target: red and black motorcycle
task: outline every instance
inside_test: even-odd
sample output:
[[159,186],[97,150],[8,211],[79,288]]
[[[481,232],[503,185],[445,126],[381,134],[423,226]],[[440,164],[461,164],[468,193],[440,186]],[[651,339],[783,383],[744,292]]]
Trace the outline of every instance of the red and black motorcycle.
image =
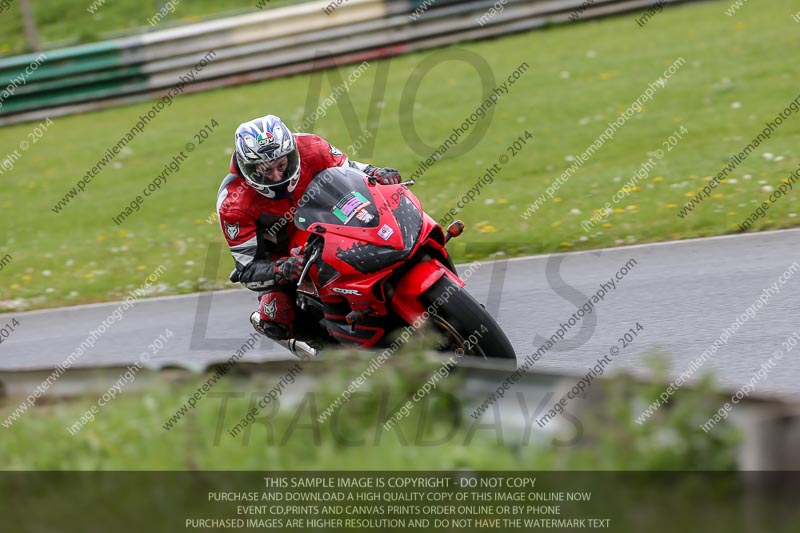
[[340,167],[328,169],[318,174],[309,185],[292,220],[299,231],[295,232],[291,246],[300,248],[305,259],[305,266],[297,288],[297,303],[300,310],[295,330],[297,338],[283,344],[301,358],[315,357],[318,351],[306,341],[312,338],[333,344],[354,344],[366,347],[386,346],[391,339],[387,334],[403,327],[429,323],[445,338],[439,348],[443,351],[463,350],[466,354],[487,357],[516,359],[513,347],[493,317],[466,291],[445,246],[449,239],[461,233],[464,225],[458,220],[446,231],[421,209],[419,201],[407,188],[413,181],[397,185],[381,185],[357,169]]

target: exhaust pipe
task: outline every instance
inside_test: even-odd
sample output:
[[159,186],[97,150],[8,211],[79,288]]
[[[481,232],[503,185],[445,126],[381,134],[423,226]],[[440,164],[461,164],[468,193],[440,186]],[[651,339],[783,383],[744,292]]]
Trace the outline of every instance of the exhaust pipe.
[[294,339],[290,339],[282,341],[278,341],[278,343],[290,351],[290,352],[301,360],[306,361],[311,361],[320,357],[320,352],[305,342]]

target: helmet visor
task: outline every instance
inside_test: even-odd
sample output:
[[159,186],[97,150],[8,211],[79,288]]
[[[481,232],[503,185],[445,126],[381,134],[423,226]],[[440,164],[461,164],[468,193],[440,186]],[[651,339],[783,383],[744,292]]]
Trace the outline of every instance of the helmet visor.
[[287,184],[296,173],[298,166],[299,160],[296,149],[293,151],[272,161],[247,162],[239,161],[239,166],[244,177],[254,185],[269,189]]

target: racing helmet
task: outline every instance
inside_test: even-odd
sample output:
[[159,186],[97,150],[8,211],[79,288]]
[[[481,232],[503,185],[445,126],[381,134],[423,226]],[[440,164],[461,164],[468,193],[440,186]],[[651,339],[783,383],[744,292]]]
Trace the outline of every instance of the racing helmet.
[[[267,115],[239,125],[235,132],[235,159],[242,176],[248,184],[265,197],[278,198],[283,197],[297,186],[300,172],[300,161],[294,136],[281,119],[273,115]],[[286,165],[281,176],[276,179],[274,173],[275,162],[286,156]]]

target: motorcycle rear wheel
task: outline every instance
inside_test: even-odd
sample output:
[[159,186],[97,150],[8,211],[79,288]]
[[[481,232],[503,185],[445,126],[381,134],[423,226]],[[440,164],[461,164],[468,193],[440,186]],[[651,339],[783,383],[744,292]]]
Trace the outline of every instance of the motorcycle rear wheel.
[[[451,345],[441,347],[446,350],[462,349],[466,354],[489,358],[516,359],[516,355],[510,342],[501,328],[490,314],[464,289],[447,277],[442,277],[422,296],[423,304],[431,315],[431,320],[436,329],[443,333]],[[473,343],[469,341],[470,337],[478,342]],[[437,300],[441,305],[436,305]]]

